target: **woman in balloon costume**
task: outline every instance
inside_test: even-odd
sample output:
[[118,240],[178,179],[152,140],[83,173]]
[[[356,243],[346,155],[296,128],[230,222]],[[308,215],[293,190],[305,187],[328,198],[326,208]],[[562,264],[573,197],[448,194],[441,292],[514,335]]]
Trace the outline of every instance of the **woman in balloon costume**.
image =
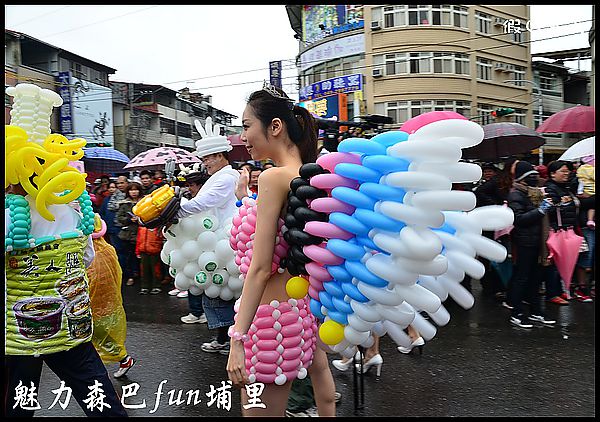
[[[253,250],[247,268],[239,266],[245,278],[242,294],[236,305],[235,323],[230,330],[231,343],[227,370],[231,381],[238,387],[259,382],[265,385],[260,398],[267,408],[243,408],[244,415],[263,415],[284,416],[292,380],[297,377],[304,378],[309,371],[315,390],[315,399],[321,416],[335,416],[335,388],[324,350],[316,347],[316,326],[314,317],[308,307],[306,292],[297,300],[288,294],[290,274],[279,267],[280,257],[287,244],[282,239],[283,220],[291,180],[298,176],[299,169],[303,163],[313,162],[316,158],[316,129],[314,120],[306,110],[297,106],[279,89],[266,84],[263,90],[252,93],[242,117],[243,128],[242,139],[254,160],[271,158],[277,165],[260,174],[257,200],[244,198],[238,214],[233,220],[232,237],[239,235],[239,230],[250,239],[245,245],[240,241],[234,246],[247,252],[248,242]],[[248,394],[242,388],[242,405],[248,405]]]

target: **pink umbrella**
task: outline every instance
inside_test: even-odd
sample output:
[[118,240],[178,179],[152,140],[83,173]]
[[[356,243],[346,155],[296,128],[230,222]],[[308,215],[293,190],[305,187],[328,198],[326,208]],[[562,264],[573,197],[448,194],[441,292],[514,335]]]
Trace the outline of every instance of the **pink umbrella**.
[[163,169],[169,158],[175,160],[175,164],[189,164],[200,163],[201,161],[198,157],[187,151],[180,148],[170,147],[157,147],[138,154],[126,165],[122,168],[129,170],[136,169],[136,170],[147,169]]
[[553,114],[544,121],[536,130],[539,133],[588,133],[595,132],[595,107],[578,105]]
[[414,117],[406,121],[399,130],[406,133],[411,134],[420,128],[430,123],[442,120],[451,119],[460,119],[467,120],[467,118],[458,113],[451,111],[430,111],[432,112],[427,112]]
[[546,243],[550,252],[550,256],[553,260],[560,275],[565,284],[565,289],[568,293],[575,266],[579,255],[579,251],[583,238],[575,233],[572,228],[568,230],[559,230],[555,232],[551,232]]

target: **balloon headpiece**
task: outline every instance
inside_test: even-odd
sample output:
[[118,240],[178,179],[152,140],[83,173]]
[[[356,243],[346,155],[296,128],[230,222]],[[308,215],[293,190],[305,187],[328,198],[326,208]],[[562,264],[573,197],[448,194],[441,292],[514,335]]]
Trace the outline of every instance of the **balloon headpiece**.
[[195,126],[202,138],[195,143],[196,147],[196,154],[200,159],[208,155],[223,152],[230,152],[233,148],[226,136],[220,135],[220,125],[216,124],[213,126],[211,117],[207,117],[204,128],[199,120],[194,121]]

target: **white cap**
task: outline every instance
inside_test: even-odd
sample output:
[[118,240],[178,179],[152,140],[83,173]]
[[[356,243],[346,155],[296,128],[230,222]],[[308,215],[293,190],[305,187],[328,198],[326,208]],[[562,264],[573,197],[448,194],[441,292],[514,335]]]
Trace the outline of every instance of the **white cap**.
[[196,147],[196,154],[200,159],[208,155],[223,152],[230,152],[233,148],[226,136],[218,135],[220,127],[219,124],[212,125],[212,118],[207,116],[205,126],[203,128],[199,120],[194,121],[195,126],[202,138],[195,143]]

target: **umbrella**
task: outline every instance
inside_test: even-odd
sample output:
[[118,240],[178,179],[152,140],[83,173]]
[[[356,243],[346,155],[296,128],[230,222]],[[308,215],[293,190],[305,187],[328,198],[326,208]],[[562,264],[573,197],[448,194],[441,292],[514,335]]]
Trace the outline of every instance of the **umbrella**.
[[595,132],[595,107],[578,105],[553,114],[546,119],[536,130],[539,133],[584,133]]
[[506,122],[494,123],[483,126],[484,132],[484,137],[481,143],[472,147],[463,149],[463,158],[471,159],[490,160],[526,153],[545,144],[545,139],[532,129],[518,123]]
[[560,275],[565,284],[565,289],[568,293],[575,266],[579,255],[579,250],[583,241],[583,237],[577,235],[571,228],[567,230],[559,230],[555,232],[551,232],[546,242],[549,252]]
[[84,148],[84,157],[81,158],[84,162],[86,171],[97,173],[116,173],[122,171],[124,166],[130,161],[128,157],[120,151],[107,147],[92,147],[88,148]]
[[593,136],[582,140],[578,142],[573,145],[562,154],[559,160],[571,161],[575,161],[583,157],[588,156],[595,156],[595,136]]
[[188,164],[201,163],[201,161],[198,157],[183,149],[174,147],[157,147],[138,154],[123,168],[127,170],[155,169],[163,169],[168,159],[173,159],[176,164]]
[[414,117],[408,120],[401,126],[400,130],[406,133],[411,134],[423,126],[430,123],[441,120],[452,119],[458,119],[467,120],[467,118],[458,113],[451,111],[430,111],[432,112],[427,112]]

